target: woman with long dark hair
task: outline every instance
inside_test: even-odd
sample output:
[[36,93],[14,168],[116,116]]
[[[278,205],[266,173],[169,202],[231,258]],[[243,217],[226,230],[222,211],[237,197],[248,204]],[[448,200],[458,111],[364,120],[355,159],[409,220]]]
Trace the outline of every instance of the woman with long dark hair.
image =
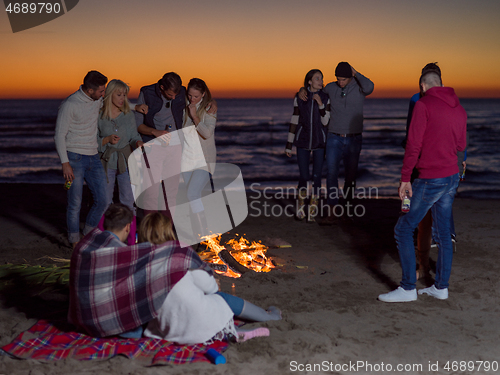
[[191,213],[190,214],[195,239],[199,239],[208,234],[208,227],[201,198],[203,189],[210,182],[210,177],[214,172],[216,160],[216,152],[214,132],[216,125],[216,114],[211,114],[207,112],[207,106],[212,100],[210,91],[204,81],[198,78],[192,78],[187,87],[187,97],[188,101],[184,114],[184,121],[183,126],[184,136],[184,140],[181,163],[181,169],[185,185],[187,186],[187,197],[189,201]]
[[[330,102],[328,94],[323,92],[323,73],[317,69],[312,69],[305,75],[304,86],[310,94],[305,101],[299,99],[297,94],[294,99],[294,111],[290,123],[289,132],[285,152],[289,158],[292,154],[292,145],[296,146],[299,170],[297,219],[302,220],[307,216],[307,222],[314,222],[318,212],[318,205],[321,186],[323,159],[325,152],[327,132],[326,128],[330,118]],[[306,200],[308,196],[308,184],[311,179],[309,163],[310,164],[311,153],[313,158],[313,170],[312,177],[313,183],[312,194],[307,215],[305,211]]]

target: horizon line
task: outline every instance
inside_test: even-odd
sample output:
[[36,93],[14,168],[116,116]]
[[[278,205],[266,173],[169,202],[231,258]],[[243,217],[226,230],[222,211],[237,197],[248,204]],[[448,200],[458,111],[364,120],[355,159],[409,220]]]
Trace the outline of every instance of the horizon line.
[[[227,96],[219,97],[214,96],[215,99],[220,100],[232,100],[239,99],[237,100],[264,99],[290,100],[294,97],[284,97],[279,96],[275,97],[269,96],[263,96],[235,97],[231,97]],[[69,95],[64,97],[20,97],[4,98],[0,97],[0,100],[62,100],[66,99]],[[365,100],[376,100],[399,99],[409,99],[410,96],[379,96],[374,97],[368,96]],[[499,96],[481,96],[459,97],[459,99],[500,99],[500,93]],[[129,101],[134,101],[138,99],[138,97],[129,97]]]

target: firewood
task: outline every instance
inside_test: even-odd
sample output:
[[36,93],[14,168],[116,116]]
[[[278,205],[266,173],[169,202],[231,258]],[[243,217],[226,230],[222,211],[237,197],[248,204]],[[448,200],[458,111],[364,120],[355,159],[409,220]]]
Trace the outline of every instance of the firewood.
[[254,271],[244,266],[234,259],[232,255],[230,254],[228,250],[223,250],[218,253],[218,255],[220,258],[232,271],[237,273],[242,274],[249,272],[254,272]]

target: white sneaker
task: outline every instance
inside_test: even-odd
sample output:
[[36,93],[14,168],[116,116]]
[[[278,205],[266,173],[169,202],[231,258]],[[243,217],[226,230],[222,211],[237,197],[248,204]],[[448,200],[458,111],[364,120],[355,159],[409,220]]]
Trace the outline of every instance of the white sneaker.
[[398,287],[397,289],[391,292],[384,294],[379,295],[378,298],[380,301],[387,302],[406,302],[413,301],[417,300],[417,293],[416,289],[408,290],[403,289],[402,287]]
[[438,299],[444,300],[448,298],[448,288],[441,289],[437,289],[434,284],[430,287],[418,290],[418,295],[427,294],[434,297]]

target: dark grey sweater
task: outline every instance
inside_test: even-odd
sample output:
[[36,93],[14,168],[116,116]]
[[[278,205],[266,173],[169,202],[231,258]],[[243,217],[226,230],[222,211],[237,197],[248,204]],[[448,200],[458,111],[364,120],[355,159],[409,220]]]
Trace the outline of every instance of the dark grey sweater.
[[351,134],[362,133],[363,129],[363,107],[365,97],[373,92],[374,88],[373,82],[358,72],[348,85],[344,88],[345,96],[341,96],[342,90],[335,82],[331,82],[323,89],[330,96],[331,111],[331,115],[328,127],[329,132],[341,134]]

